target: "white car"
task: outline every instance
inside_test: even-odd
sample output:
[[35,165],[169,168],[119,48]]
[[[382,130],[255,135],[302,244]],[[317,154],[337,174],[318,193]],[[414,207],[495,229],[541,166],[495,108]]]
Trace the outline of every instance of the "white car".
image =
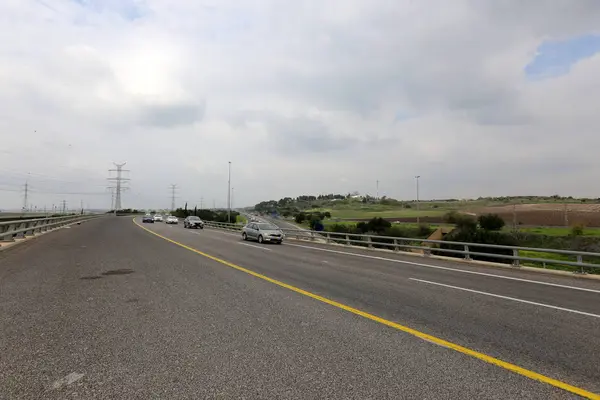
[[163,218],[162,215],[158,214],[157,213],[154,217],[154,221],[157,222],[163,222]]
[[178,218],[174,216],[168,216],[165,222],[167,223],[165,224],[178,224]]

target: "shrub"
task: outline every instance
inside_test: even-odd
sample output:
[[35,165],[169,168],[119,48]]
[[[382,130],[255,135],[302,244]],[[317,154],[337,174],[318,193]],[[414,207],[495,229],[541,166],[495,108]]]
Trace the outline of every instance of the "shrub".
[[302,212],[299,212],[295,217],[295,222],[299,224],[303,223],[306,219],[306,214]]
[[[444,237],[443,241],[461,242],[470,243],[499,245],[512,246],[516,246],[517,242],[512,235],[493,231],[488,231],[481,229],[472,231],[468,230],[456,230],[448,234]],[[472,252],[505,255],[513,255],[512,249],[506,249],[480,246],[468,249]],[[512,263],[512,260],[498,257],[488,257],[480,255],[471,255],[471,259],[501,263]],[[440,244],[440,249],[460,250],[464,250],[464,245],[449,244],[444,243]],[[464,254],[434,251],[434,254],[451,257],[463,258]]]
[[455,219],[455,224],[458,229],[458,230],[468,232],[473,232],[477,231],[477,221],[473,218],[469,216],[463,215],[458,215]]
[[391,228],[392,224],[388,221],[382,218],[378,217],[372,219],[367,223],[367,227],[369,231],[372,231],[381,234],[386,230],[390,228]]
[[443,216],[443,220],[445,223],[452,224],[456,224],[457,220],[460,216],[456,211],[450,211]]
[[487,231],[500,231],[505,225],[505,221],[497,214],[485,214],[478,217],[479,226],[483,229]]
[[580,223],[576,223],[571,226],[571,235],[574,236],[582,236],[584,233],[584,225]]
[[314,216],[310,219],[309,223],[310,229],[316,231],[320,231],[324,230],[324,227],[322,223],[321,219],[316,216]]
[[433,229],[427,224],[419,224],[418,228],[417,229],[417,235],[420,237],[428,237],[433,233]]
[[327,230],[331,232],[340,233],[353,233],[355,229],[351,226],[343,224],[331,224],[333,225],[329,225]]

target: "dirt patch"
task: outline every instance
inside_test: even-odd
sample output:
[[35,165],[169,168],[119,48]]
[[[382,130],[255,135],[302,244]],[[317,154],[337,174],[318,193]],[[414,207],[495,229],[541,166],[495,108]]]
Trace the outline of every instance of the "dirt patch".
[[486,207],[474,211],[478,214],[493,213],[500,215],[508,224],[512,224],[514,216],[519,225],[542,226],[565,226],[565,223],[572,224],[579,223],[589,227],[600,227],[600,204],[566,204],[552,204],[525,204],[490,207]]

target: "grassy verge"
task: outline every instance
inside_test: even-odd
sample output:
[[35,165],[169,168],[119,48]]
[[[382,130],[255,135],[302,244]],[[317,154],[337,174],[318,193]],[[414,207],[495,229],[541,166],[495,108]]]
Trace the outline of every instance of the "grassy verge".
[[[581,271],[580,267],[565,265],[560,264],[560,261],[569,261],[573,262],[577,261],[576,256],[572,256],[560,254],[535,251],[520,251],[519,255],[523,257],[538,258],[558,261],[555,264],[551,262],[545,263],[525,261],[521,262],[522,265],[556,270],[560,270],[574,272]],[[600,259],[588,257],[589,258],[583,260],[583,262],[600,265]],[[600,268],[585,268],[584,271],[588,273],[600,274]]]
[[236,223],[245,224],[247,224],[248,221],[247,220],[244,216],[240,215],[237,215],[236,219]]

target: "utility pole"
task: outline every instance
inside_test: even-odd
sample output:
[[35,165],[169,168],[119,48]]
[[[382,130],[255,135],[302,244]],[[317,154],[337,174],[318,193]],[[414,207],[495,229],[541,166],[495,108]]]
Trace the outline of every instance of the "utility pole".
[[567,203],[565,203],[564,206],[564,222],[566,227],[568,227],[569,226],[568,215]]
[[379,180],[377,180],[376,183],[376,201],[380,200],[379,199]]
[[420,222],[419,210],[420,206],[419,201],[419,181],[420,175],[416,175],[418,176],[415,176],[416,182],[416,198],[417,216],[417,224],[421,223]]
[[231,190],[231,208],[234,209],[234,187],[232,187]]
[[228,164],[228,193],[227,197],[228,211],[228,222],[231,223],[231,161],[229,161]]
[[513,204],[513,231],[517,232],[517,219],[516,208],[516,204]]
[[81,215],[82,214],[84,214],[84,209],[83,200],[80,200]]
[[200,210],[203,210],[203,197],[201,197],[200,200]]
[[176,194],[175,192],[177,188],[177,185],[175,184],[171,184],[171,210],[172,212],[175,211],[175,202]]
[[123,172],[129,172],[129,170],[124,170],[122,169],[126,162],[120,164],[116,163],[112,163],[116,166],[116,169],[109,169],[109,173],[112,172],[116,172],[118,176],[109,178],[107,179],[111,180],[116,181],[115,203],[114,206],[114,213],[116,216],[117,210],[122,209],[121,194],[122,190],[128,189],[123,186],[122,182],[130,180],[127,178],[123,178],[122,175]]
[[67,207],[66,204],[66,200],[63,200],[62,203],[62,214],[66,214]]

